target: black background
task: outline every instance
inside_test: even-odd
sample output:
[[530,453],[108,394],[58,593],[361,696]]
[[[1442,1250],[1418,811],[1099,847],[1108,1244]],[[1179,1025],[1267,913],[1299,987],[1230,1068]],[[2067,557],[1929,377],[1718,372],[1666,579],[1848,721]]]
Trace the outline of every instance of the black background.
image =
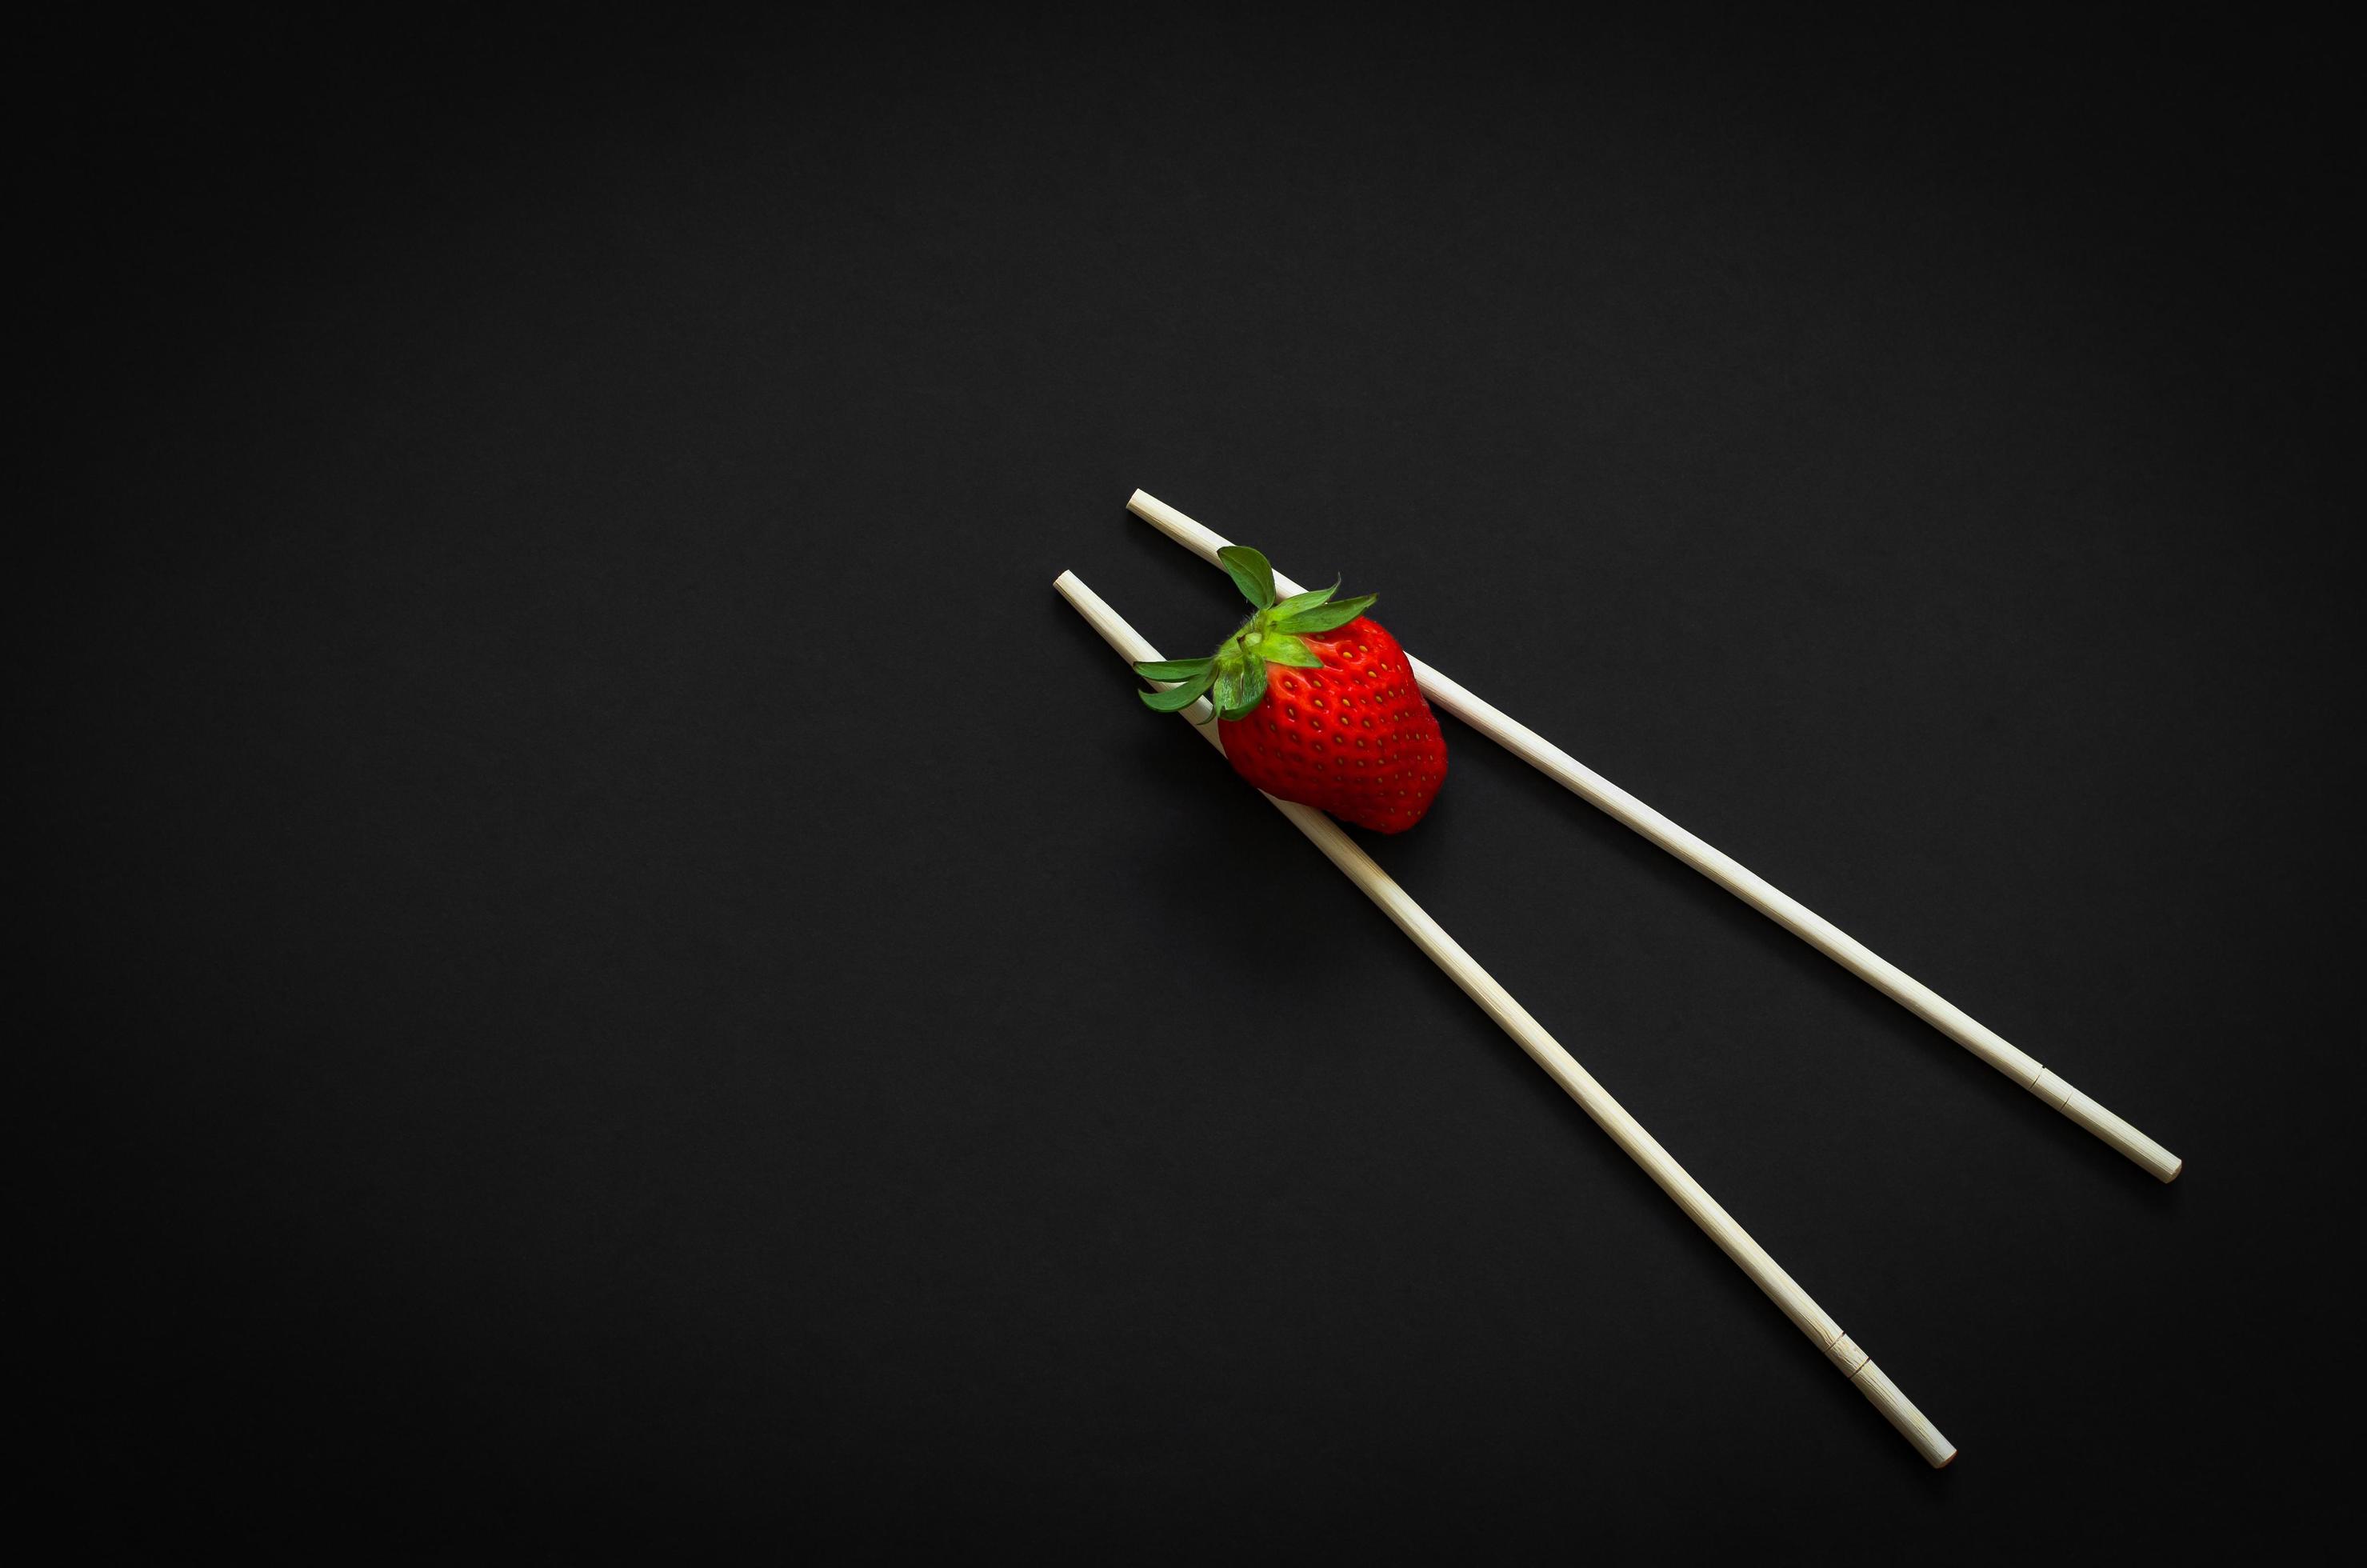
[[[1489,20],[1107,23],[1036,13],[961,29],[855,9],[750,36],[610,20],[538,37],[407,17],[372,32],[117,30],[36,40],[27,68],[68,90],[35,162],[43,290],[32,455],[65,561],[17,578],[28,630],[34,991],[66,1004],[18,1051],[71,1070],[28,1203],[59,1233],[31,1361],[72,1383],[42,1414],[40,1491],[99,1540],[536,1541],[1089,1547],[1103,1554],[1993,1556],[2099,1542],[2169,1548],[2293,1517],[2328,1496],[2310,1420],[2347,1372],[2327,1273],[2349,1234],[2349,808],[2329,758],[2349,674],[2356,351],[2332,237],[2355,192],[2324,39],[2152,32],[2098,40],[1957,23],[1782,37],[1693,21],[1554,36]],[[1049,588],[1072,567],[1172,653],[1212,645],[1234,616],[1227,584],[1122,511],[1139,484],[1313,581],[1343,571],[1409,646],[1859,935],[2189,1159],[2165,1188],[1767,922],[1450,721],[1453,777],[1428,822],[1373,850],[1737,1215],[1963,1448],[1936,1475],[1529,1062],[1126,673]]]

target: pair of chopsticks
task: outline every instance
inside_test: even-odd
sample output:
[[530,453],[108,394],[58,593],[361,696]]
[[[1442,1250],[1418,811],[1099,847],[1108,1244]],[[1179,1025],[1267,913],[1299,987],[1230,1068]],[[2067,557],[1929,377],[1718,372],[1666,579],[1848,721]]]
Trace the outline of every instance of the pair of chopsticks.
[[[1838,1324],[1555,1039],[1331,819],[1312,808],[1266,797],[1514,1040],[1832,1361],[1935,1469],[1950,1463],[1957,1451]],[[1804,906],[1418,660],[1408,659],[1426,697],[1783,924],[2168,1182],[2182,1166],[2167,1151]],[[1122,658],[1132,664],[1161,661],[1162,654],[1071,573],[1064,573],[1054,585]],[[1138,490],[1128,507],[1212,563],[1229,541]],[[1210,744],[1222,750],[1222,739],[1203,699],[1182,711]],[[1301,587],[1276,572],[1276,592],[1296,595]]]

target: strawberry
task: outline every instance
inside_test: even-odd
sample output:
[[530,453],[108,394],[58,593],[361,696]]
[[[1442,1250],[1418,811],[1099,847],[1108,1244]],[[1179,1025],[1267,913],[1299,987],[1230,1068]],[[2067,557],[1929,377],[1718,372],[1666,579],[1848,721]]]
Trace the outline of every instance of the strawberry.
[[1309,805],[1349,823],[1390,835],[1410,828],[1426,813],[1446,773],[1446,752],[1440,729],[1395,638],[1363,613],[1377,596],[1334,599],[1339,585],[1276,601],[1272,570],[1261,553],[1245,546],[1228,546],[1218,557],[1255,611],[1210,657],[1136,665],[1137,673],[1150,680],[1181,682],[1168,690],[1139,693],[1146,705],[1159,711],[1179,711],[1205,693],[1216,710],[1227,756],[1238,774],[1272,796]]

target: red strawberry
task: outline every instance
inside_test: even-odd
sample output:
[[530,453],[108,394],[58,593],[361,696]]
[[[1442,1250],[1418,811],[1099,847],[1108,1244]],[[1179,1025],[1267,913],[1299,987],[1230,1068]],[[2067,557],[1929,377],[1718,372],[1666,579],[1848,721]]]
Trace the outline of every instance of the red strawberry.
[[1446,773],[1446,752],[1439,727],[1395,638],[1362,613],[1377,596],[1334,601],[1338,585],[1276,602],[1271,569],[1259,551],[1230,545],[1219,558],[1257,611],[1208,658],[1136,665],[1146,678],[1183,683],[1168,690],[1140,694],[1146,704],[1161,711],[1177,711],[1206,693],[1217,711],[1227,755],[1237,773],[1271,795],[1313,806],[1342,820],[1383,833],[1401,832],[1424,816]]

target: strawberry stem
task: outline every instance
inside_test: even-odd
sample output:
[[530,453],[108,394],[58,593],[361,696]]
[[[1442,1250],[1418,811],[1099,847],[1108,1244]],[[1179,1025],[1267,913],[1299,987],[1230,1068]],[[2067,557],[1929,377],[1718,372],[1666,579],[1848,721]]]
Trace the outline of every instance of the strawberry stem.
[[1178,711],[1205,692],[1218,720],[1238,721],[1254,710],[1268,694],[1270,665],[1315,669],[1322,664],[1305,638],[1348,624],[1376,601],[1376,594],[1336,600],[1340,583],[1276,601],[1272,569],[1263,555],[1251,547],[1234,545],[1219,551],[1219,561],[1252,607],[1252,613],[1206,659],[1138,664],[1137,672],[1147,679],[1184,683],[1163,692],[1140,694],[1146,705],[1161,711]]

